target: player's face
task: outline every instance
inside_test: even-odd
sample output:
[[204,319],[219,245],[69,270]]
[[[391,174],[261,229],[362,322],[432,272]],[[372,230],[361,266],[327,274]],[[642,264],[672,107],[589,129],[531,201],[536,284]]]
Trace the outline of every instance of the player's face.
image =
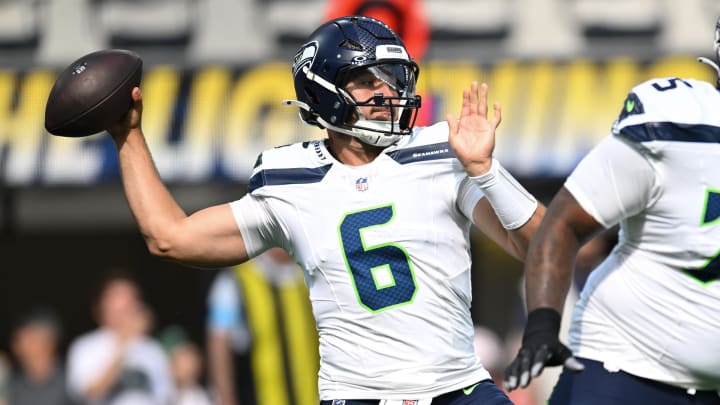
[[[388,121],[393,120],[393,113],[391,105],[392,101],[377,97],[381,95],[384,97],[398,97],[399,94],[394,84],[397,80],[393,77],[391,73],[383,70],[381,66],[360,71],[351,77],[345,88],[358,103],[368,102],[369,105],[357,107],[365,118],[369,120]],[[373,100],[381,101],[379,103]]]

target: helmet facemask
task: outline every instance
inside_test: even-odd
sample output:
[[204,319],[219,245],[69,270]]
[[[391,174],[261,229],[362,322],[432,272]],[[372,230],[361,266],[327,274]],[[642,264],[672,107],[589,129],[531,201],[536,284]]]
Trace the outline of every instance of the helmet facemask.
[[[347,113],[341,125],[330,125],[330,129],[356,137],[365,143],[377,146],[387,146],[399,140],[401,136],[410,135],[412,131],[420,104],[420,97],[415,95],[416,77],[416,66],[411,63],[380,63],[347,70],[341,73],[338,81],[341,85],[337,87],[337,92],[348,106]],[[362,88],[366,83],[370,86],[380,87],[388,86],[392,91],[393,95],[388,95],[381,92],[376,92],[365,99],[354,97],[348,87],[351,83],[356,88]],[[389,114],[388,118],[378,119],[372,119],[363,115],[362,108],[374,110],[386,110]]]

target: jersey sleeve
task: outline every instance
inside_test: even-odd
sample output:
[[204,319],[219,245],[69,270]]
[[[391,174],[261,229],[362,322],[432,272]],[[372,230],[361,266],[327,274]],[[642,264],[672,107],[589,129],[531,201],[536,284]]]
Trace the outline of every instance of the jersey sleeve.
[[457,201],[458,209],[471,221],[473,221],[473,212],[475,207],[484,195],[479,187],[475,184],[466,175],[460,180]]
[[240,199],[230,203],[231,208],[237,225],[242,235],[246,250],[250,258],[255,257],[269,248],[277,246],[284,247],[288,236],[283,230],[284,229],[277,220],[278,216],[273,214],[269,203],[265,198],[256,196],[249,193]]
[[586,212],[602,225],[607,228],[614,226],[623,219],[634,215],[642,211],[652,201],[656,183],[654,170],[646,158],[628,144],[613,136],[606,138],[585,157],[567,179],[564,185]]

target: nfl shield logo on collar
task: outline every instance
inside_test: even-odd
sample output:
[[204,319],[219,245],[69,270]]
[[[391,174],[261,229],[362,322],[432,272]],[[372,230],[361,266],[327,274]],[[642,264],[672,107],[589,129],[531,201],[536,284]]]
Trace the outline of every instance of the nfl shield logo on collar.
[[416,405],[418,404],[418,400],[403,400],[403,401],[402,405]]
[[367,190],[368,188],[368,181],[366,177],[362,177],[357,179],[355,183],[356,189],[358,191],[363,192]]
[[346,401],[343,399],[336,399],[332,401],[332,405],[345,405]]

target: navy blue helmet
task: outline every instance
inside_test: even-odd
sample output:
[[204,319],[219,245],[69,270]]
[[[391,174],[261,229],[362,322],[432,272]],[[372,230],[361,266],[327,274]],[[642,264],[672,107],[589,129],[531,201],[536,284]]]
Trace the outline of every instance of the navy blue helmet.
[[[351,16],[332,20],[322,25],[313,32],[295,56],[293,64],[294,85],[297,100],[290,100],[285,103],[300,107],[300,118],[309,124],[354,136],[371,145],[386,146],[411,133],[420,105],[420,97],[414,93],[419,72],[418,66],[410,57],[401,39],[385,24],[378,20],[362,16]],[[379,93],[367,100],[355,100],[345,88],[345,84],[360,72],[365,73],[369,72],[390,86],[398,95],[390,97]],[[357,107],[387,105],[391,106],[391,119],[387,121],[371,120],[365,118]]]
[[714,55],[715,60],[710,59],[705,57],[699,57],[697,60],[708,65],[712,67],[718,75],[718,79],[716,81],[716,88],[720,89],[720,67],[717,62],[720,62],[720,16],[716,21],[714,39]]

